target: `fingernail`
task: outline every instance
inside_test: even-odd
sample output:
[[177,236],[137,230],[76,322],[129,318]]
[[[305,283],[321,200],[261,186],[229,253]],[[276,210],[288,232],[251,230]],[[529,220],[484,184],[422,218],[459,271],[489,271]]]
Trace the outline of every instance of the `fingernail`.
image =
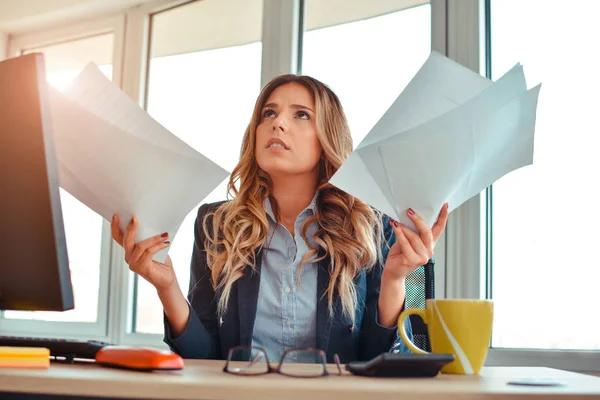
[[161,236],[166,238],[167,236],[168,238],[168,232],[166,232],[161,235]]
[[135,221],[135,217],[132,217],[131,222],[130,220],[130,224],[133,224]]
[[408,209],[408,214],[410,215],[414,215],[415,213],[413,209],[411,208]]
[[113,222],[116,218],[116,214],[113,214],[112,218]]
[[393,220],[393,223],[395,227],[399,227],[399,223],[397,221]]
[[170,243],[170,241],[164,241],[163,243],[167,245],[171,244]]

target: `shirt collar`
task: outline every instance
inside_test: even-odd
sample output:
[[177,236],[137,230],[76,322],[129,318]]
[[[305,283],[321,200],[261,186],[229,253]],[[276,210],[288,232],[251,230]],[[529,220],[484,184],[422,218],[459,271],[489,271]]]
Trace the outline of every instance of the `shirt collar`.
[[[303,214],[307,212],[311,212],[313,216],[316,212],[317,208],[317,204],[319,192],[317,191],[313,197],[313,198],[310,204],[300,213],[299,217],[303,215]],[[267,197],[264,202],[264,207],[267,214],[273,221],[274,222],[276,221],[269,197]]]

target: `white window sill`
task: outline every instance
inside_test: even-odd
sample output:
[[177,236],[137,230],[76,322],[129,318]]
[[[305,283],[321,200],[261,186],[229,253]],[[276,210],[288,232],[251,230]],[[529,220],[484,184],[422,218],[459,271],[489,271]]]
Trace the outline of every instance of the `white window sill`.
[[489,351],[485,365],[490,366],[533,366],[546,367],[579,372],[600,374],[600,351],[571,351],[567,350],[505,349],[498,349],[492,348]]

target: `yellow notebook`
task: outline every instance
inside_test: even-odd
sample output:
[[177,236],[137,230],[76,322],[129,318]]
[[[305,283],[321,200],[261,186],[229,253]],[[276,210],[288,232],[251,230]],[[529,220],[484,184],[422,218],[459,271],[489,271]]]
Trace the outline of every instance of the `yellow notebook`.
[[50,351],[46,348],[22,347],[18,347],[0,346],[0,368],[48,368],[50,364]]

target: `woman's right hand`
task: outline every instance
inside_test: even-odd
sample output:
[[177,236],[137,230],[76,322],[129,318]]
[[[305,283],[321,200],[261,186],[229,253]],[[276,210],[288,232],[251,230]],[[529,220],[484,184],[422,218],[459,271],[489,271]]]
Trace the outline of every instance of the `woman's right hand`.
[[133,217],[126,228],[125,233],[122,232],[119,226],[119,216],[114,214],[111,224],[112,238],[124,248],[125,252],[125,260],[129,266],[130,270],[140,275],[151,284],[159,291],[165,290],[171,287],[176,281],[176,276],[170,258],[167,256],[165,263],[160,263],[153,260],[154,255],[159,251],[169,246],[168,233],[164,233],[144,240],[136,244],[134,238],[138,223],[137,218]]

